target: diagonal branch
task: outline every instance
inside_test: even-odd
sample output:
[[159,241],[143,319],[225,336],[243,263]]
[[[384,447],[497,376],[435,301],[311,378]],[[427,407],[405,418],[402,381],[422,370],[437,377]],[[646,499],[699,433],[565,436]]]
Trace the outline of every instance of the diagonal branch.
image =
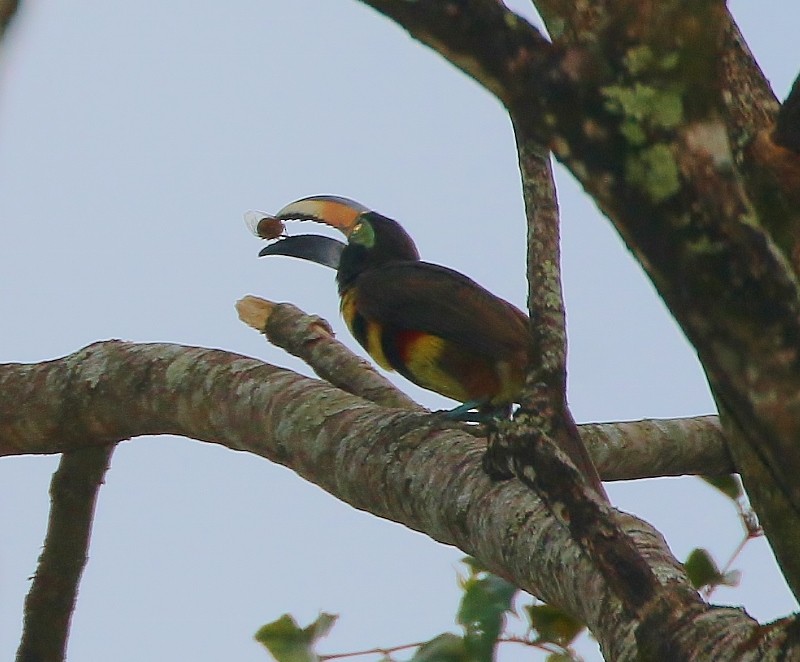
[[[492,483],[481,469],[482,444],[471,435],[443,426],[428,415],[379,407],[323,384],[247,358],[220,351],[171,345],[100,342],[65,358],[36,365],[9,365],[0,370],[0,447],[32,452],[54,452],[81,444],[101,445],[139,434],[173,433],[249,451],[283,464],[357,508],[403,524],[474,555],[490,569],[536,595],[576,615],[593,629],[609,659],[632,659],[637,643],[633,634],[641,621],[625,609],[567,534],[565,526],[526,488],[516,481]],[[683,633],[701,620],[708,659],[726,659],[737,643],[758,635],[755,624],[740,611],[710,608],[699,600],[659,535],[645,523],[621,514],[617,522],[632,539],[682,614]]]
[[291,304],[283,303],[278,304],[250,295],[237,302],[237,310],[242,321],[264,334],[270,342],[303,360],[323,379],[340,389],[384,406],[415,410],[423,410],[420,406],[379,373],[371,364],[352,353],[335,339],[329,323],[319,317],[307,315]]
[[[334,376],[337,372],[328,366],[334,365],[350,367],[371,377],[375,376],[374,371],[330,339],[326,323],[318,318],[306,316],[292,306],[275,307],[271,304],[250,297],[239,304],[240,316],[246,304],[248,309],[259,303],[261,311],[266,308],[271,317],[273,311],[280,309],[285,312],[285,323],[277,326],[268,335],[270,340],[281,346],[292,346],[295,352],[312,362],[312,366],[319,372],[319,366]],[[551,513],[559,502],[569,506],[571,528],[581,533],[579,539],[595,540],[590,524],[595,527],[599,521],[606,530],[605,543],[593,557],[605,560],[605,576],[609,578],[610,583],[625,588],[632,573],[630,565],[641,567],[646,578],[648,571],[631,551],[630,540],[619,531],[609,542],[608,531],[615,529],[615,525],[604,515],[598,515],[580,503],[574,504],[570,490],[560,483],[572,485],[575,480],[562,480],[563,466],[545,468],[540,473],[557,476],[552,487],[543,494],[546,504],[551,494],[555,494],[557,501],[549,506]],[[649,593],[642,593],[642,578],[634,584],[637,589],[627,597],[627,611],[641,611],[646,602],[653,602],[658,590],[654,586]],[[269,320],[259,319],[250,314],[246,320],[251,326],[269,328]],[[312,346],[317,347],[317,340],[324,339],[328,341],[318,352],[306,352],[310,336]],[[527,423],[519,425],[526,440],[536,436],[526,429],[531,426]],[[552,461],[551,457],[540,455],[540,459],[533,465],[541,467],[544,462]],[[528,481],[524,472],[521,477],[526,485]],[[558,398],[563,398],[563,392],[557,390]],[[591,516],[584,516],[583,512],[591,512]],[[647,596],[644,603],[640,595]],[[329,360],[323,355],[332,354]],[[620,576],[625,576],[625,581],[620,581]],[[545,190],[552,191],[550,187],[545,186]]]
[[[608,481],[684,475],[715,475],[735,472],[727,447],[725,436],[716,415],[691,418],[586,424],[578,425],[580,435],[603,479]],[[369,364],[332,337],[326,320],[307,314],[290,304],[276,304],[249,295],[236,304],[242,321],[262,332],[270,342],[301,358],[321,377],[336,387],[380,405],[422,411],[419,406],[397,389]],[[463,426],[463,430],[473,432],[479,437],[482,430]]]
[[79,582],[86,562],[96,499],[115,445],[107,445],[67,451],[63,454],[58,469],[53,475],[50,488],[51,508],[44,546],[32,584],[25,601],[23,634],[16,658],[18,662],[36,660],[55,662],[65,659],[69,628],[75,604]]

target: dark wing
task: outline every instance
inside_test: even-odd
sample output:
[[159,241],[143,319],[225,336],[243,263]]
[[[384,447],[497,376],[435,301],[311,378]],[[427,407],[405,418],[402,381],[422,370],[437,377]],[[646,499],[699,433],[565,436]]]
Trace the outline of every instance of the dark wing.
[[528,342],[528,318],[518,308],[493,294],[463,274],[448,268],[424,262],[403,262],[387,265],[362,273],[356,280],[356,310],[366,318],[391,328],[413,330],[441,337],[464,346],[467,350],[501,359],[527,351]]

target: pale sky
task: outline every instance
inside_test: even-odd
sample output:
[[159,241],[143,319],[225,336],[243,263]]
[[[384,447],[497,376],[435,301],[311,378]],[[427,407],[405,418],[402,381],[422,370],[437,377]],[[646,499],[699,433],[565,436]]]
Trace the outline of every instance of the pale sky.
[[[27,1],[2,52],[0,68],[0,298],[3,362],[34,362],[63,356],[99,339],[162,341],[227,349],[307,373],[307,369],[238,321],[233,303],[247,293],[294,303],[331,321],[341,338],[354,346],[341,322],[332,271],[312,264],[256,257],[261,244],[246,231],[241,214],[249,208],[273,210],[298,197],[321,193],[344,194],[403,222],[426,259],[460,269],[496,293],[524,307],[524,221],[509,119],[495,98],[372,10],[352,0],[214,3]],[[100,497],[92,545],[74,620],[68,658],[74,662],[164,660],[256,662],[270,658],[251,638],[258,627],[288,611],[305,623],[322,610],[342,615],[321,651],[344,651],[424,640],[453,627],[461,552],[347,506],[286,470],[262,459],[181,438],[138,438],[119,445]],[[564,273],[570,340],[570,403],[579,422],[709,414],[714,408],[694,354],[612,229],[560,170]],[[12,659],[18,642],[24,596],[39,553],[47,517],[49,482],[56,456],[0,459],[0,659]],[[678,559],[702,545],[722,563],[740,540],[740,525],[729,502],[695,479],[663,479],[608,486],[612,501],[662,529]],[[781,99],[796,75],[800,5],[788,2],[742,0],[730,3],[749,43]],[[739,589],[718,591],[717,601],[744,605],[756,619],[773,619],[796,608],[764,540],[750,543],[736,566],[745,573]],[[452,403],[398,380],[405,390],[428,407],[443,408]],[[532,659],[517,646],[501,653],[504,661]],[[580,647],[587,660],[599,659],[590,641]]]

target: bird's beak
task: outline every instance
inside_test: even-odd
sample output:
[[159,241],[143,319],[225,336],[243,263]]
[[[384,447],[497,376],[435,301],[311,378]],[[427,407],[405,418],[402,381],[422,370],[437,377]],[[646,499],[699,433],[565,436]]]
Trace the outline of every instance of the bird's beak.
[[353,200],[338,196],[321,195],[303,198],[288,204],[275,214],[275,218],[281,221],[288,220],[309,220],[325,224],[341,231],[345,236],[349,236],[360,215],[370,211],[370,209]]
[[281,239],[263,248],[259,253],[260,257],[265,256],[278,255],[294,257],[311,261],[338,270],[341,254],[346,245],[342,242],[329,237],[318,235],[296,235]]

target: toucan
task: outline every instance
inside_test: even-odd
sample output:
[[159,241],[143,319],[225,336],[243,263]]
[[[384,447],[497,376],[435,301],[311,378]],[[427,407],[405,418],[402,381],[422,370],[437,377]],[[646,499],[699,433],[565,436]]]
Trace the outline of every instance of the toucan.
[[[303,198],[286,205],[273,216],[252,212],[245,218],[258,236],[274,241],[260,251],[259,256],[281,255],[305,259],[336,269],[341,313],[352,335],[382,368],[396,371],[418,385],[463,403],[445,414],[452,420],[484,422],[509,415],[513,404],[518,403],[528,367],[535,353],[527,315],[458,271],[421,260],[415,243],[399,223],[352,200],[340,196],[322,195]],[[608,500],[600,478],[580,439],[569,411],[565,410],[566,435],[556,439],[599,497]],[[322,235],[284,236],[284,221],[311,220],[336,228],[346,236],[347,243]]]
[[[259,256],[281,255],[305,259],[336,269],[341,314],[351,333],[378,365],[387,370],[396,371],[417,385],[463,403],[446,414],[450,419],[466,421],[484,421],[497,415],[510,413],[512,403],[518,402],[530,358],[529,317],[512,304],[492,294],[470,278],[450,268],[422,261],[414,241],[398,222],[347,198],[320,194],[289,203],[273,216],[261,219],[272,224],[292,220],[311,220],[336,228],[348,238],[346,243],[322,235],[300,235],[280,237],[260,251]],[[275,238],[275,234],[258,233],[264,238]]]

